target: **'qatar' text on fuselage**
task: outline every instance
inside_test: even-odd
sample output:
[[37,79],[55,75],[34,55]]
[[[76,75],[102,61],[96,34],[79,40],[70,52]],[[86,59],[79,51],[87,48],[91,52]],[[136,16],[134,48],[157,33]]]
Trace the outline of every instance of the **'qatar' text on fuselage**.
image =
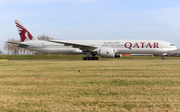
[[146,44],[147,43],[143,42],[137,43],[137,42],[134,44],[130,42],[126,42],[124,45],[126,49],[127,48],[131,50],[133,48],[159,48],[159,43],[155,42],[152,44],[150,42]]

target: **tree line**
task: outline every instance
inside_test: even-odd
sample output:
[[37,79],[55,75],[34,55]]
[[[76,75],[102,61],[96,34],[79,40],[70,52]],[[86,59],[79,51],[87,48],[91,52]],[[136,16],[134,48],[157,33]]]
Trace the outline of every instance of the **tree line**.
[[[12,44],[8,43],[5,43],[4,45],[4,49],[7,53],[8,55],[11,54],[22,54],[20,55],[29,54],[46,54],[48,53],[43,53],[38,51],[34,51],[29,49],[17,47]],[[45,41],[52,40],[57,40],[54,38],[52,38],[48,36],[44,35],[36,37],[39,39],[37,40],[47,40]],[[14,42],[22,42],[20,41],[22,40],[18,39],[10,38],[12,39],[8,39],[7,41]]]

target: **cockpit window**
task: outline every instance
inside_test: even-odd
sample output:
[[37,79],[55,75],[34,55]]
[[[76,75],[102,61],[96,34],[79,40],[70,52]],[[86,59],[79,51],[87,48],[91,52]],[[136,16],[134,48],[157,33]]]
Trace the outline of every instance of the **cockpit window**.
[[170,44],[170,46],[174,46],[174,44]]

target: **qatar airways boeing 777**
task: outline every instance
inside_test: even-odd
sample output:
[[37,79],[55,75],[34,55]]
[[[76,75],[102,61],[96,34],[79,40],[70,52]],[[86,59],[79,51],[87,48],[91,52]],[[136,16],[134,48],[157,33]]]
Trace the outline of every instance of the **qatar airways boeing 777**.
[[48,53],[57,54],[84,54],[87,56],[82,58],[84,59],[82,60],[99,60],[97,59],[99,58],[94,56],[99,55],[102,57],[107,58],[113,58],[122,56],[119,54],[161,54],[162,56],[162,60],[165,60],[164,55],[177,49],[177,47],[173,44],[169,42],[158,40],[70,40],[66,41],[62,40],[53,40],[49,41],[39,40],[34,36],[32,34],[19,20],[15,20],[15,23],[19,33],[21,40],[21,42],[7,42],[13,44],[18,47],[25,48],[32,50]]

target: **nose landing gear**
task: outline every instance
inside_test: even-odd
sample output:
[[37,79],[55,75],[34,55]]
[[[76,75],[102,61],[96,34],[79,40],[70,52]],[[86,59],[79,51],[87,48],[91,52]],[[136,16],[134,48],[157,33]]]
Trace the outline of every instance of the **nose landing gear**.
[[164,60],[165,60],[165,58],[163,54],[161,59]]
[[160,59],[165,60],[165,58],[163,57]]

